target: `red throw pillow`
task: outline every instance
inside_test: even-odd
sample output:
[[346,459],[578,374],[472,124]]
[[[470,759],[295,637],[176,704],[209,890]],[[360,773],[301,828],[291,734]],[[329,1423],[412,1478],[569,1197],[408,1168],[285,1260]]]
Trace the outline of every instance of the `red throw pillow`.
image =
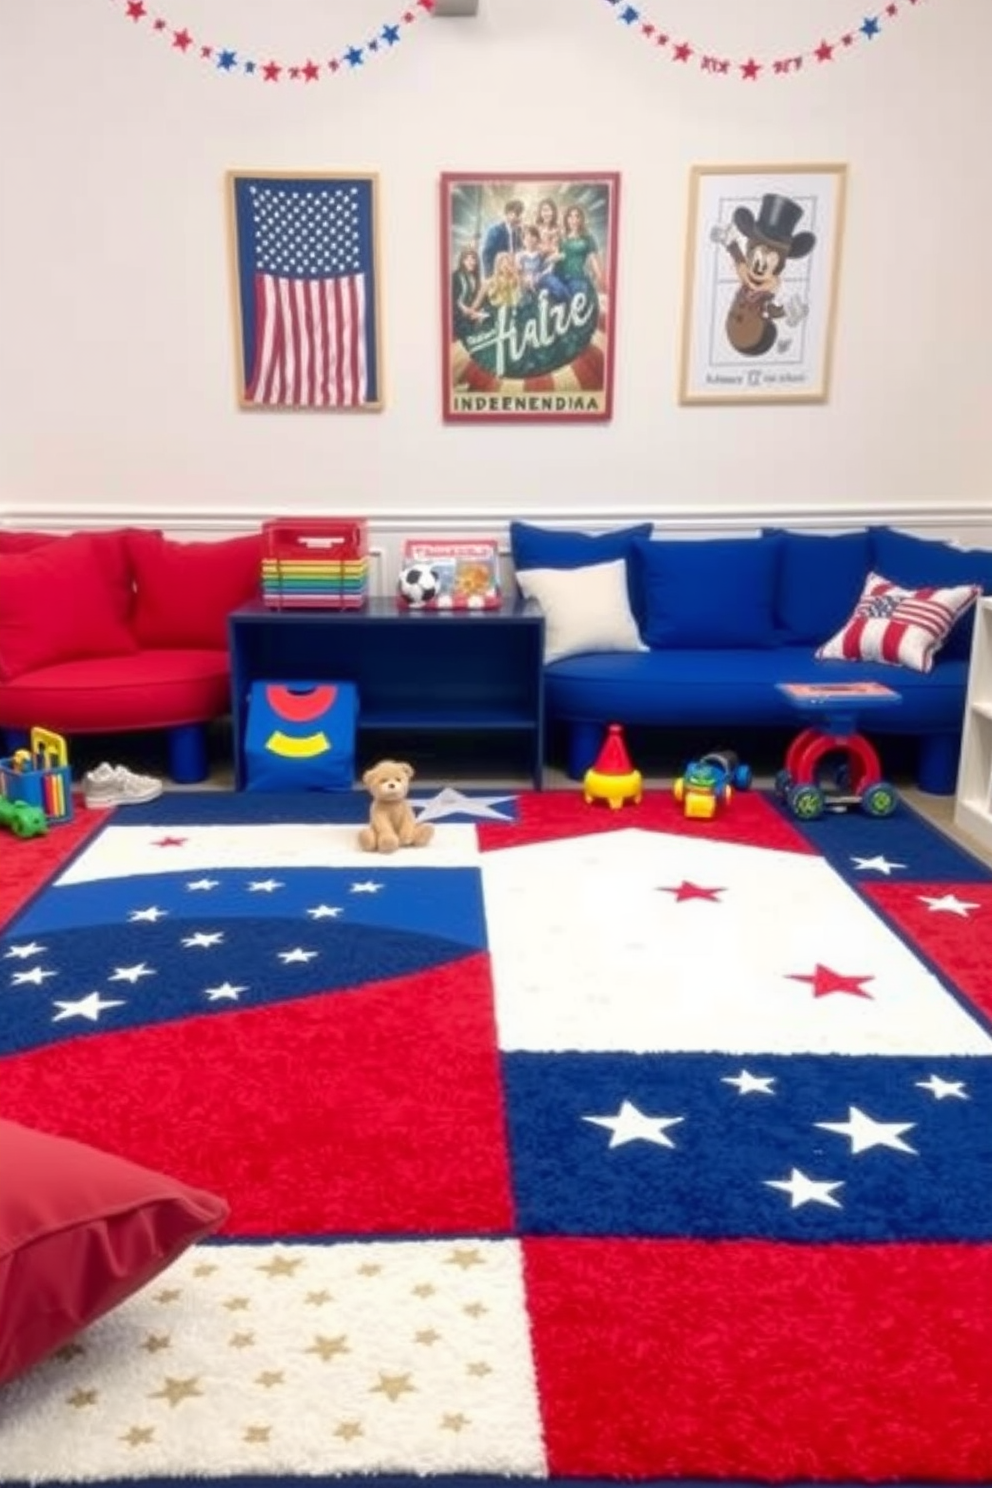
[[132,599],[130,572],[123,532],[60,536],[24,551],[0,553],[0,680],[7,681],[38,668],[83,658],[129,654],[138,649],[127,623]]
[[157,648],[227,649],[227,618],[230,612],[256,596],[260,587],[262,540],[260,533],[216,541],[184,542],[169,540],[159,531],[130,529],[127,541],[136,590],[132,630],[141,647]]
[[0,1120],[0,1385],[45,1357],[151,1280],[195,1242],[219,1228],[229,1213],[225,1200],[117,1157],[76,1142]]

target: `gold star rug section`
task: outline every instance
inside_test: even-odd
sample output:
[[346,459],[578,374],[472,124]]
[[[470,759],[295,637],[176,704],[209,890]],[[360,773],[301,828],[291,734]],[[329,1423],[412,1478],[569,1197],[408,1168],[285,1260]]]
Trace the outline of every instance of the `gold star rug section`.
[[4,1479],[43,1482],[177,1475],[420,1473],[481,1472],[543,1476],[546,1472],[523,1294],[520,1247],[514,1242],[471,1241],[276,1245],[207,1244],[192,1249],[161,1278],[28,1375],[10,1384],[0,1398],[0,1456]]

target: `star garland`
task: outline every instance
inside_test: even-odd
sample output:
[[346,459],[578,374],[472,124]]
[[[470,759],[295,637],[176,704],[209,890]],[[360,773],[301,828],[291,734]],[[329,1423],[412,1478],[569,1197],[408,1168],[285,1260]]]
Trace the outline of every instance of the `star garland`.
[[222,74],[249,77],[268,83],[291,82],[309,83],[327,79],[343,72],[352,72],[393,50],[402,40],[406,28],[432,11],[435,0],[413,0],[394,22],[385,22],[359,45],[355,43],[319,61],[309,56],[302,62],[288,63],[270,59],[263,61],[233,46],[219,46],[195,36],[186,26],[176,27],[155,9],[150,10],[143,0],[119,0],[121,14],[126,19],[163,39],[177,54],[195,59]]
[[[113,0],[123,17],[161,37],[182,56],[192,57],[222,74],[238,74],[268,83],[291,82],[309,83],[356,70],[393,50],[411,24],[432,12],[436,0],[412,0],[394,22],[385,22],[360,45],[355,43],[318,62],[309,56],[302,62],[262,61],[237,48],[203,41],[184,26],[178,27],[146,5],[145,0]],[[796,75],[808,64],[823,65],[881,36],[900,16],[924,0],[888,0],[877,13],[864,15],[859,23],[806,49],[760,60],[750,55],[743,61],[709,51],[686,39],[677,40],[648,18],[643,8],[626,0],[606,0],[619,22],[670,62],[693,67],[706,74],[756,82],[760,77]]]
[[711,76],[733,77],[746,81],[756,81],[761,77],[779,77],[798,74],[807,63],[827,64],[877,38],[902,14],[919,4],[922,0],[890,0],[876,13],[863,16],[859,23],[803,51],[785,53],[767,60],[760,60],[752,56],[739,60],[709,51],[687,40],[678,40],[648,19],[642,7],[625,0],[605,0],[615,13],[617,20],[637,36],[657,49],[660,55],[672,63],[692,66]]

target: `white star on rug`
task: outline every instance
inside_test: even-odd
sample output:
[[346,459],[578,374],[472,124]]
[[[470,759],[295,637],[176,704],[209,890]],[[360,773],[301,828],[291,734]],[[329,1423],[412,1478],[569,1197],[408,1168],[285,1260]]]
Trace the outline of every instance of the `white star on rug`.
[[41,986],[44,980],[58,974],[53,970],[45,969],[37,965],[27,972],[17,972],[12,974],[11,981],[12,986],[31,984]]
[[5,953],[5,959],[11,958],[26,959],[43,952],[47,947],[33,941],[23,944],[10,946]]
[[820,1203],[831,1207],[842,1208],[840,1202],[833,1197],[833,1190],[843,1186],[843,1182],[818,1181],[810,1178],[797,1168],[793,1168],[789,1180],[765,1180],[765,1185],[781,1190],[789,1194],[791,1199],[791,1208],[795,1209],[806,1203]]
[[97,1022],[102,1011],[106,1009],[126,1005],[121,1001],[101,999],[99,992],[94,991],[83,998],[73,1001],[57,1001],[54,1005],[61,1010],[53,1016],[53,1022],[76,1016],[84,1017],[90,1021]]
[[665,1128],[681,1123],[685,1117],[654,1117],[643,1113],[629,1101],[624,1100],[616,1116],[582,1116],[584,1121],[607,1128],[612,1132],[609,1148],[615,1147],[638,1140],[673,1148],[675,1144],[667,1135]]
[[152,906],[148,908],[131,912],[128,917],[131,922],[137,922],[142,921],[151,923],[155,923],[160,918],[166,917],[168,912],[156,906]]
[[182,946],[189,948],[212,948],[222,943],[224,938],[224,932],[197,932],[192,935],[182,939]]
[[204,994],[210,1001],[229,1000],[237,1000],[241,992],[247,990],[247,985],[236,985],[227,981],[215,987],[204,989]]
[[141,977],[156,975],[155,971],[147,967],[145,963],[139,963],[131,966],[121,967],[115,967],[114,971],[108,979],[110,981],[126,981],[133,985],[137,984]]
[[331,917],[331,918],[339,916],[343,912],[340,907],[332,906],[322,904],[306,910],[307,915],[316,920]]
[[248,884],[248,892],[273,892],[277,889],[285,886],[282,882],[272,879],[254,881]]
[[306,950],[300,947],[297,947],[287,951],[277,953],[284,964],[301,963],[306,964],[312,959],[317,956],[318,952],[313,950]]
[[492,809],[497,805],[514,802],[514,795],[470,796],[450,787],[445,787],[440,792],[424,801],[416,800],[412,802],[418,822],[435,821],[454,815],[464,815],[478,819],[488,819],[505,822],[513,820],[511,816]]
[[743,1095],[758,1093],[773,1095],[775,1092],[771,1089],[776,1077],[761,1077],[753,1075],[745,1069],[738,1076],[730,1077],[722,1077],[722,1083],[727,1083],[737,1087],[739,1094]]
[[952,1097],[969,1100],[963,1081],[948,1081],[937,1075],[932,1075],[926,1080],[915,1082],[917,1087],[925,1090],[929,1090],[937,1100]]
[[849,1109],[848,1121],[843,1123],[817,1122],[816,1127],[850,1137],[852,1156],[878,1146],[882,1146],[916,1155],[917,1151],[902,1139],[901,1133],[913,1129],[916,1123],[889,1123],[879,1122],[852,1105]]
[[379,892],[384,886],[382,882],[368,881],[362,881],[351,884],[350,888],[350,892],[355,893],[369,893],[373,894]]
[[980,904],[976,902],[959,900],[952,892],[939,897],[918,896],[921,902],[927,905],[931,912],[942,912],[951,913],[963,918],[967,918],[970,910],[982,908]]
[[896,869],[905,869],[906,864],[889,860],[880,854],[870,858],[852,857],[852,861],[856,870],[861,871],[873,870],[888,876]]
[[203,878],[189,882],[186,886],[188,890],[195,891],[208,891],[219,886],[219,880],[208,878]]

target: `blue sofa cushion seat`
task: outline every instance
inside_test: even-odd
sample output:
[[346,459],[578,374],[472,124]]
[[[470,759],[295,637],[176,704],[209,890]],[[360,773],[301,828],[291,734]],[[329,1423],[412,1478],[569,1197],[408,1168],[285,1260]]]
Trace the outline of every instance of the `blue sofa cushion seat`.
[[713,648],[777,647],[779,642],[773,611],[783,541],[777,537],[688,540],[634,541],[631,564],[636,577],[634,586],[643,592],[645,611],[642,634],[649,646],[707,650]]
[[677,727],[695,724],[801,726],[800,715],[776,689],[776,682],[877,681],[901,693],[902,705],[872,714],[870,732],[910,733],[960,729],[967,663],[939,658],[929,675],[874,662],[815,662],[808,647],[778,647],[773,648],[693,650],[660,648],[637,654],[607,653],[568,658],[545,668],[545,695],[549,716],[566,720],[598,719]]
[[568,775],[580,780],[597,755],[608,722],[679,728],[692,727],[728,729],[735,727],[768,726],[801,729],[804,720],[774,685],[782,681],[878,681],[900,692],[902,704],[872,714],[867,733],[918,736],[917,783],[923,791],[952,795],[956,781],[962,714],[967,681],[967,662],[939,657],[932,671],[925,674],[880,663],[816,661],[808,646],[752,649],[694,650],[658,648],[644,653],[586,655],[565,659],[544,669],[546,716],[567,726]]
[[775,622],[784,643],[819,645],[837,632],[846,622],[860,596],[872,562],[871,538],[867,529],[835,535],[797,532],[765,528],[765,535],[780,537],[782,548],[774,607]]

